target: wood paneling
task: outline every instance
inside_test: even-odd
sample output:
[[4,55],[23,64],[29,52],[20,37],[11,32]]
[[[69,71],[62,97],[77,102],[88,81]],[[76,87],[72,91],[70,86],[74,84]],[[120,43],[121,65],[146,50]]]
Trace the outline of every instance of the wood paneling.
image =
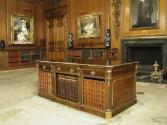
[[46,25],[45,27],[46,23],[46,19],[44,15],[44,2],[42,1],[34,0],[36,1],[35,5],[36,3],[35,8],[35,42],[36,46],[38,46],[43,43],[40,42],[44,41],[45,43],[46,37],[46,27],[45,29]]
[[[24,51],[27,51],[24,49],[25,47],[30,51],[34,49],[34,48],[38,48],[45,39],[46,38],[45,34],[45,25],[44,8],[44,1],[42,0],[0,0],[0,18],[1,16],[0,25],[0,41],[1,39],[5,40],[6,44],[6,48],[2,52],[2,54],[0,50],[2,61],[3,59],[3,63],[1,63],[1,67],[5,69],[6,68],[10,65],[7,65],[10,63],[8,59],[8,55],[12,49],[19,50],[23,49],[22,50],[24,54]],[[34,45],[29,46],[25,45],[12,45],[11,36],[12,27],[11,24],[11,18],[13,14],[18,15],[30,16],[33,17],[34,21]],[[19,65],[15,66],[19,68]],[[45,58],[44,56],[43,58]]]
[[[78,0],[73,0],[69,2],[69,21],[69,32],[73,33],[74,39],[74,47],[81,47],[82,44],[84,46],[82,47],[91,48],[103,48],[105,47],[104,40],[104,32],[105,28],[109,28],[110,24],[109,17],[109,13],[110,5],[109,0]],[[100,30],[101,32],[100,37],[92,38],[85,38],[79,39],[77,33],[78,28],[77,27],[77,20],[79,16],[88,15],[94,13],[98,13],[100,18]]]
[[6,31],[7,31],[6,24],[6,19],[7,21],[6,15],[6,11],[7,13],[6,8],[6,0],[0,0],[0,6],[1,4],[0,11],[0,15],[1,19],[0,22],[0,39],[4,39],[6,42],[6,34],[7,36]]
[[[43,10],[49,10],[55,9],[59,6],[67,6],[67,13],[66,17],[67,17],[65,24],[66,29],[65,33],[73,33],[73,42],[74,48],[82,48],[80,47],[89,48],[105,48],[104,39],[104,30],[109,28],[111,31],[111,48],[118,48],[119,51],[117,60],[113,61],[113,63],[120,63],[121,53],[120,55],[121,47],[121,39],[127,37],[147,37],[154,36],[152,37],[163,36],[167,36],[167,7],[166,9],[167,1],[165,0],[159,0],[159,28],[155,29],[147,29],[131,30],[130,25],[130,15],[131,17],[130,8],[130,0],[121,0],[121,5],[120,10],[121,14],[119,18],[120,22],[120,35],[118,39],[115,38],[114,29],[115,31],[113,13],[114,9],[113,4],[114,0],[61,0],[59,5],[52,4],[51,0],[24,0],[0,0],[1,5],[0,12],[0,16],[3,17],[0,22],[0,39],[4,39],[9,46],[11,42],[11,14],[29,15],[34,17],[35,23],[35,44],[36,46],[40,45],[40,41],[45,39],[45,35],[47,30],[45,30],[46,19],[44,16]],[[77,20],[79,16],[87,15],[97,13],[100,15],[100,28],[101,32],[100,37],[79,39],[77,33],[78,28],[77,27]],[[58,28],[56,32],[57,32],[57,36],[63,37],[66,41],[67,36],[61,36],[63,28]],[[52,34],[50,31],[50,36]]]
[[48,60],[59,61],[63,61],[65,57],[65,49],[67,45],[66,44],[66,36],[65,31],[66,33],[66,27],[65,23],[66,17],[64,17],[66,16],[54,19],[48,20],[47,25],[48,23],[47,30],[47,38],[48,46],[47,50],[48,56]]
[[7,45],[10,45],[11,43],[11,28],[12,30],[11,23],[11,18],[13,14],[22,15],[32,16],[33,17],[35,22],[34,21],[35,35],[34,34],[35,39],[34,44],[37,45],[38,45],[40,40],[45,39],[45,32],[44,34],[45,29],[44,14],[43,10],[44,2],[41,0],[34,0],[36,1],[30,0],[0,0],[1,7],[0,8],[0,14],[1,18],[0,25],[0,39],[4,39],[5,40]]
[[159,11],[159,27],[154,29],[143,29],[135,30],[131,30],[130,25],[130,19],[131,15],[130,10],[130,0],[124,0],[122,1],[123,5],[123,10],[122,15],[123,13],[123,19],[122,23],[123,25],[121,29],[122,29],[122,33],[121,31],[122,37],[129,36],[140,36],[138,37],[143,36],[160,36],[167,35],[167,22],[166,18],[167,14],[166,8],[167,2],[166,0],[159,0],[159,7],[158,5]]
[[[159,6],[158,4],[159,12],[159,27],[154,29],[142,29],[132,30],[130,26],[130,19],[131,15],[130,2],[132,0],[121,0],[121,6],[120,25],[120,36],[118,40],[116,40],[114,36],[114,32],[112,32],[112,37],[113,35],[112,42],[112,47],[114,47],[118,48],[119,52],[119,59],[118,57],[117,61],[113,61],[116,63],[120,63],[121,61],[121,39],[123,39],[127,37],[131,38],[136,37],[134,38],[149,37],[160,37],[167,36],[167,8],[166,10],[167,1],[165,0],[159,0]],[[111,16],[110,21],[112,25],[111,29],[114,30],[113,21],[113,16]],[[113,11],[113,8],[111,6],[110,10],[112,14]],[[112,4],[113,1],[114,0],[110,0]]]

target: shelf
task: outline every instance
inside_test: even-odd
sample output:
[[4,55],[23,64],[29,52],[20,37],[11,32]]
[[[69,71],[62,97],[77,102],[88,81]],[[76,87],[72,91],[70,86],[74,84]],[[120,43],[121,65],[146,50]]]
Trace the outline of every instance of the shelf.
[[18,49],[14,48],[16,49],[6,49],[2,51],[0,51],[0,70],[6,69],[15,68],[30,67],[35,66],[36,62],[36,60],[42,60],[46,56],[44,51],[46,50],[42,49],[34,49],[36,48],[31,49],[25,48],[27,49]]

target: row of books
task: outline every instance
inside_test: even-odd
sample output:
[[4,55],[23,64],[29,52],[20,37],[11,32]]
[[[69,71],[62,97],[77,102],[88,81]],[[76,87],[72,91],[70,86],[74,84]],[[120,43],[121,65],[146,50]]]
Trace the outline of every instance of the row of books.
[[[29,66],[27,65],[35,64],[35,62],[36,60],[40,59],[40,55],[38,55],[36,54],[39,54],[40,51],[32,51],[31,55],[30,52],[31,51],[24,51],[26,52],[22,51],[20,52],[18,51],[12,51],[8,52],[8,57],[7,55],[9,67],[13,67],[24,66]],[[35,53],[36,55],[34,55]]]
[[8,58],[20,57],[19,56],[19,51],[9,51],[8,54]]
[[19,51],[10,51],[12,52],[8,52],[8,58],[9,66],[12,67],[17,67],[19,64]]
[[78,86],[77,77],[69,75],[57,74],[57,96],[64,99],[75,102],[77,103],[78,101]]
[[40,94],[43,95],[50,95],[48,96],[52,95],[52,77],[51,72],[40,70],[39,73],[39,78],[40,90]]
[[17,67],[21,64],[18,62],[9,62],[8,66],[9,64],[9,67]]
[[9,63],[13,63],[11,62],[15,63],[13,62],[19,62],[20,59],[18,57],[14,57],[12,58],[8,58]]
[[20,64],[22,66],[26,66],[30,65],[30,62],[28,61],[21,61]]
[[98,110],[104,111],[105,109],[105,102],[106,88],[105,81],[101,80],[94,79],[84,78],[83,85],[83,101],[84,105],[86,105],[88,107],[94,108]]

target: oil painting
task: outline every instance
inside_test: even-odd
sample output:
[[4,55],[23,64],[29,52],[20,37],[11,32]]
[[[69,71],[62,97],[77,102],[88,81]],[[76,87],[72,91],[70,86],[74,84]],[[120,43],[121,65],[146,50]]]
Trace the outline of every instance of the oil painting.
[[33,18],[28,16],[12,15],[12,44],[33,44],[33,31],[34,33],[33,29],[34,31],[33,24]]
[[100,36],[100,32],[99,19],[99,15],[97,14],[92,14],[94,15],[90,15],[80,16],[78,19],[78,34],[79,38],[87,38],[94,37],[98,37]]
[[158,28],[158,8],[159,10],[158,4],[159,4],[158,0],[131,0],[131,27],[132,29],[149,28]]

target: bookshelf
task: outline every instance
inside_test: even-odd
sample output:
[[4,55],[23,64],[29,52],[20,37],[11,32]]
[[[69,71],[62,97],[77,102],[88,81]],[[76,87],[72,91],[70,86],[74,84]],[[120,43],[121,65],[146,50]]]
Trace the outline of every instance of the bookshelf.
[[100,64],[101,60],[116,60],[118,57],[118,49],[116,48],[109,49],[103,48],[99,49],[101,48],[96,49],[94,48],[78,48],[74,49],[69,49],[68,52],[68,58],[72,60],[78,61],[79,62],[81,60],[96,60],[97,64],[99,62]]
[[21,66],[26,66],[30,65],[30,51],[26,50],[26,51],[21,50],[20,53],[20,58],[19,56],[20,61],[19,59],[20,65]]
[[39,71],[40,85],[40,91],[41,95],[47,96],[51,96],[52,94],[52,76],[51,71],[43,70],[41,71]]
[[56,93],[57,91],[56,95],[61,98],[77,103],[79,102],[78,97],[78,81],[76,76],[68,75],[66,75],[58,73],[57,76],[57,84]]
[[125,64],[117,65],[102,65],[86,64],[63,62],[41,61],[37,61],[37,66],[39,73],[39,82],[40,90],[39,95],[41,96],[57,102],[77,108],[77,109],[92,113],[103,117],[109,119],[114,115],[119,113],[121,111],[136,103],[136,71],[137,63],[135,62]]
[[19,66],[20,58],[20,56],[19,51],[15,50],[11,50],[13,51],[9,51],[8,54],[8,66],[11,67],[15,67]]
[[45,53],[44,53],[40,50],[34,50],[30,51],[30,57],[31,61],[30,59],[31,64],[36,64],[36,60],[45,59],[46,57],[45,58]]
[[83,81],[83,103],[85,106],[93,108],[100,111],[105,111],[105,107],[106,97],[105,99],[106,92],[106,88],[105,81],[103,80],[92,78],[84,78]]
[[21,68],[28,67],[30,67],[35,66],[36,62],[36,60],[45,60],[46,58],[46,53],[44,48],[28,48],[30,47],[24,48],[24,47],[22,48],[8,48],[0,51],[0,70]]

